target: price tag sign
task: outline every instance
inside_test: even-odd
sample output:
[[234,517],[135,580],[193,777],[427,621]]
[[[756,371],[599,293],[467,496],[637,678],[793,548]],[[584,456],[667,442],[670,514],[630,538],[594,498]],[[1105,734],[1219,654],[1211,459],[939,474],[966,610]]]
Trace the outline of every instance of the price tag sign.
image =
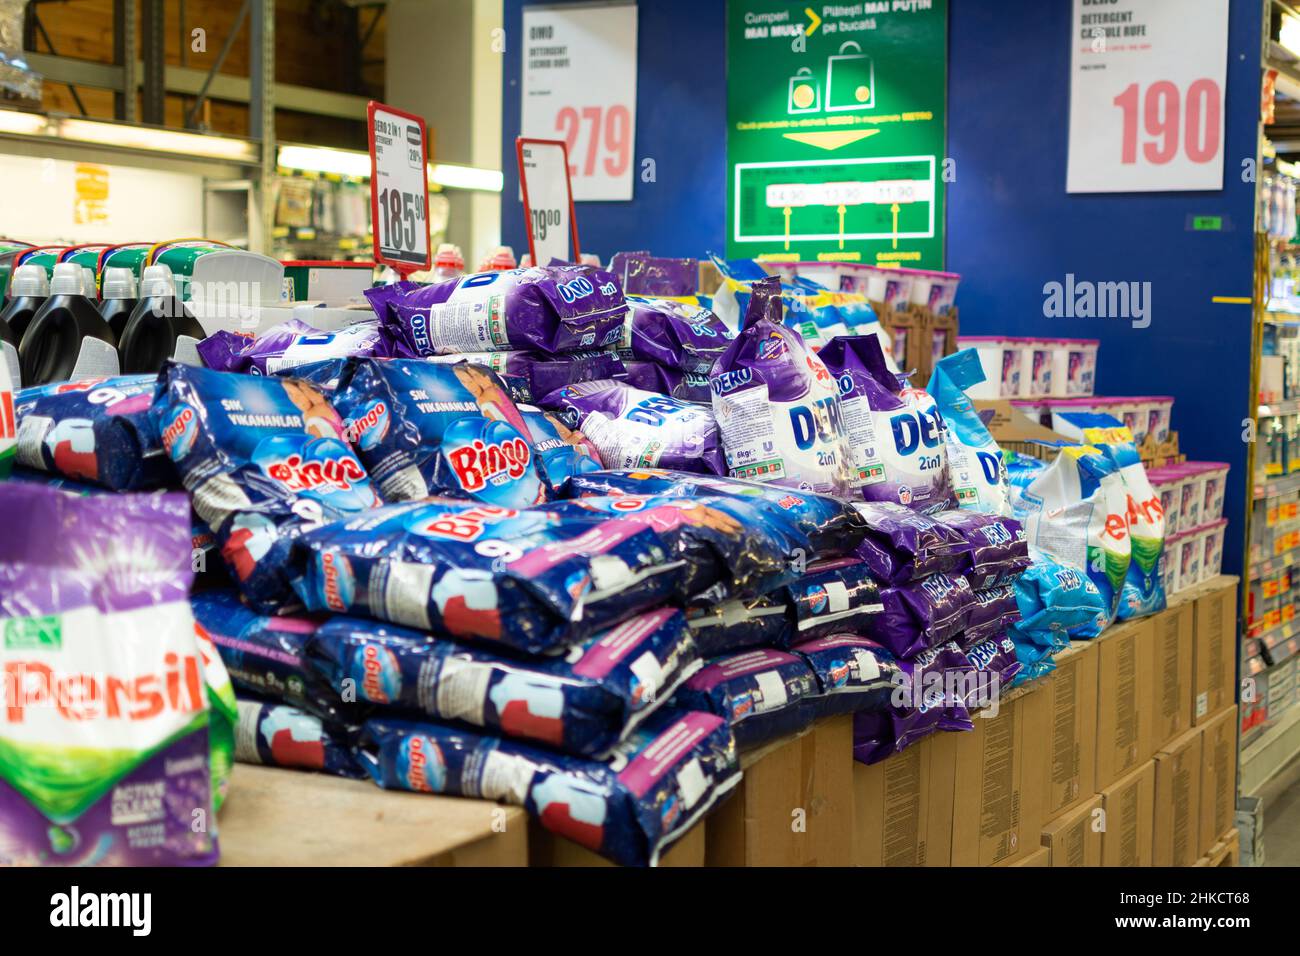
[[554,258],[575,262],[579,260],[580,252],[573,202],[568,149],[564,141],[529,139],[518,137],[516,146],[523,203],[527,224],[530,254],[535,265],[546,265]]
[[372,225],[375,260],[391,265],[402,273],[429,269],[431,265],[429,235],[426,127],[423,118],[371,101],[367,108],[371,170]]
[[1099,192],[1219,190],[1223,187],[1224,102],[1227,56],[1228,0],[1073,0],[1071,43],[1071,91],[1067,192]]

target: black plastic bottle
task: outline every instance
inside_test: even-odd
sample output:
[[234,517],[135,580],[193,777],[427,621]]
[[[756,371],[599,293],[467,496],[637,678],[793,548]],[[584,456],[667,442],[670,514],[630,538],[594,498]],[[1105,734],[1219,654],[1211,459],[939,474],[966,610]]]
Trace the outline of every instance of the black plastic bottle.
[[[24,387],[68,380],[72,375],[82,350],[83,339],[96,339],[111,347],[116,346],[116,338],[92,302],[84,293],[84,277],[82,267],[73,263],[58,263],[55,267],[48,298],[32,319],[19,343],[20,366]],[[95,368],[94,373],[111,372],[109,368]]]
[[100,314],[109,324],[114,334],[120,343],[129,319],[138,302],[135,277],[131,269],[119,267],[109,267],[105,271],[101,286],[101,295]]
[[175,352],[177,340],[182,335],[202,340],[206,334],[190,310],[176,294],[174,280],[169,268],[163,264],[145,267],[141,283],[141,297],[126,324],[119,343],[119,352],[123,373],[155,373]]
[[14,270],[9,282],[9,298],[0,314],[0,340],[8,341],[16,348],[32,319],[48,297],[49,283],[44,267],[37,265],[23,265]]

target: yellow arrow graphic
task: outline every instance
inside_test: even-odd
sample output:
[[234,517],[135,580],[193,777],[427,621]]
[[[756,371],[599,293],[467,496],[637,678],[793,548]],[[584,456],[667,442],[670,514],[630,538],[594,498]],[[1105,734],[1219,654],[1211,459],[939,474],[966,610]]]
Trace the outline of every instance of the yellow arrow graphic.
[[891,210],[893,223],[892,228],[893,235],[892,242],[892,247],[897,250],[898,244],[898,219],[900,208],[898,203],[891,204]]
[[789,205],[783,208],[785,237],[784,242],[784,248],[787,252],[790,247],[790,224],[792,213],[792,209]]
[[807,7],[804,12],[810,19],[810,25],[805,33],[806,37],[812,35],[818,28],[821,24],[822,20],[811,7]]
[[841,251],[844,247],[844,230],[846,207],[843,203],[837,207],[839,222],[839,237],[838,244]]

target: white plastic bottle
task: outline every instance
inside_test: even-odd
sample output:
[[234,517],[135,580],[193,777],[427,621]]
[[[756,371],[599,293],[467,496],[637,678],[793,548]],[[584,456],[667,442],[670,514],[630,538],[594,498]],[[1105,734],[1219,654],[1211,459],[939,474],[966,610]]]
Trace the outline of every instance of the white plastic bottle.
[[439,244],[434,260],[432,274],[432,281],[439,282],[449,279],[458,278],[465,274],[465,264],[463,255],[459,247],[450,243]]

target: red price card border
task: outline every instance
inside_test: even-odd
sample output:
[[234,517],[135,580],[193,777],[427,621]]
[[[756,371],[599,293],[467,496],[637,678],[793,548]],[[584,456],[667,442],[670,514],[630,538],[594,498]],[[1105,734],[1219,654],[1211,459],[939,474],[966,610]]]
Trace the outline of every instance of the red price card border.
[[390,265],[400,274],[404,276],[417,271],[428,271],[432,265],[432,239],[426,239],[426,258],[423,265],[403,260],[395,260],[385,257],[382,252],[378,229],[377,162],[376,155],[374,122],[376,109],[382,110],[418,124],[420,131],[423,156],[424,206],[424,219],[426,231],[429,226],[428,143],[426,122],[422,117],[372,100],[367,105],[368,142],[371,176],[372,244],[375,262]]
[[567,143],[562,140],[516,137],[516,152],[529,250],[534,266],[543,265],[537,261],[526,178],[523,160],[523,149],[525,144],[533,144],[558,146],[562,149],[570,214],[570,227],[572,247],[572,262],[579,263],[581,257],[567,148]]

